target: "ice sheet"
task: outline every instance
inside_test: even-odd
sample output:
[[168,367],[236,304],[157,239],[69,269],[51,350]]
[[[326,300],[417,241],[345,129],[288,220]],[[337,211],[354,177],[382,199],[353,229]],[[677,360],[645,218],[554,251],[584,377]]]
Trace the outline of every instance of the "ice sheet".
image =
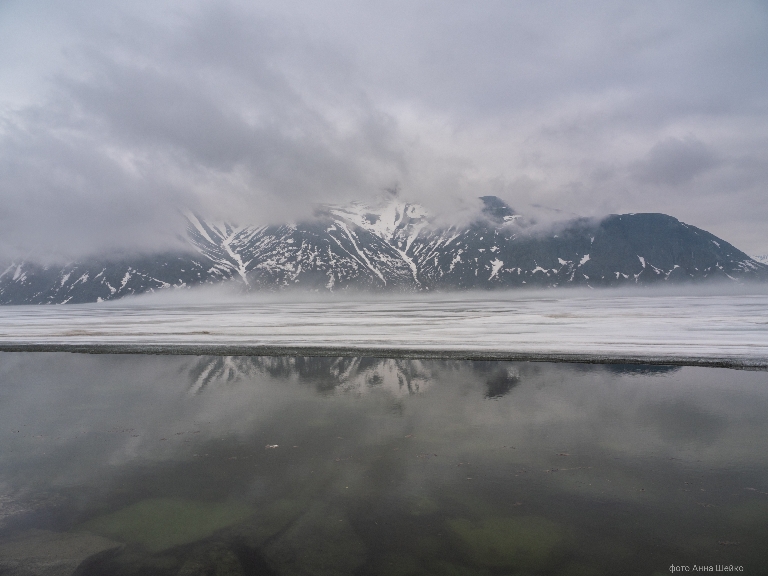
[[371,301],[332,299],[317,301],[286,301],[280,300],[177,305],[135,303],[100,305],[19,306],[0,307],[0,350],[66,349],[75,351],[252,354],[354,354],[484,358],[518,358],[593,361],[641,361],[768,368],[768,295],[670,296],[607,295],[581,296],[548,294],[538,297],[474,297],[445,295],[438,298],[408,296]]

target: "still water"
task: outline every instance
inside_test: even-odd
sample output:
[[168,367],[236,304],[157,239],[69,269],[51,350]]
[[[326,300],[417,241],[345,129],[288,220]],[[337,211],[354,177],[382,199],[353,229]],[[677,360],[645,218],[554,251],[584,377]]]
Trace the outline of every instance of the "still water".
[[745,574],[768,574],[768,373],[705,368],[343,358],[123,356],[46,353],[0,353],[0,575],[236,575],[243,574],[332,575],[670,574],[670,566],[743,568]]

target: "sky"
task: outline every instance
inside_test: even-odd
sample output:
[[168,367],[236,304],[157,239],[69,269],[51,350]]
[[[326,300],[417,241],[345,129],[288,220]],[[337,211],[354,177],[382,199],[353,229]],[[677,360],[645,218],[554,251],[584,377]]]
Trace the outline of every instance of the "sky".
[[394,190],[405,200],[421,203],[438,218],[460,218],[478,209],[478,196],[495,194],[521,212],[545,209],[565,217],[660,211],[718,235],[750,254],[768,254],[768,4],[761,1],[493,1],[226,1],[112,2],[108,0],[32,1],[0,0],[0,257],[66,259],[106,252],[147,252],[178,247],[186,210],[242,224],[289,222],[309,217],[319,203],[374,202]]

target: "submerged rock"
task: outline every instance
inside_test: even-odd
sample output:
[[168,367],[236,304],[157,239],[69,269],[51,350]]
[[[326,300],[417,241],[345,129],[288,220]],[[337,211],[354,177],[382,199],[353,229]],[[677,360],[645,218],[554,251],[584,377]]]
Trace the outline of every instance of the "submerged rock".
[[360,537],[354,530],[346,516],[333,506],[324,504],[314,506],[309,510],[276,539],[266,546],[264,553],[271,566],[280,574],[326,576],[352,574],[366,561],[366,546]]
[[143,500],[110,514],[89,521],[85,526],[88,530],[124,541],[139,544],[151,551],[159,551],[202,539],[221,529],[242,521],[252,514],[252,510],[230,503],[202,502],[165,498]]
[[559,524],[538,516],[524,516],[522,517],[500,517],[484,519],[476,522],[468,519],[454,519],[448,521],[448,526],[457,539],[462,553],[476,565],[481,567],[536,571],[545,569],[553,564],[564,542],[564,530]]
[[7,576],[71,576],[82,561],[95,554],[121,547],[120,543],[90,533],[82,532],[71,533],[42,530],[30,530],[0,544],[0,574]]
[[114,551],[109,551],[95,555],[83,562],[72,576],[254,576],[273,576],[274,574],[259,550],[248,545],[240,539],[229,534],[222,539],[208,539],[156,553],[130,546]]

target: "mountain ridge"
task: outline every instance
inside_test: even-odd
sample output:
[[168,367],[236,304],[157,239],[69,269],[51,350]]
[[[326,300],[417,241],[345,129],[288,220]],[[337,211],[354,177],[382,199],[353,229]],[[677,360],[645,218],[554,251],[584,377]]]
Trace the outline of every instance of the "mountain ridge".
[[356,202],[343,206],[321,206],[313,219],[301,223],[265,226],[236,226],[230,223],[213,223],[194,213],[186,213],[189,252],[168,252],[133,258],[94,258],[61,266],[44,266],[29,262],[15,262],[0,271],[0,304],[81,303],[109,300],[132,294],[229,281],[239,282],[244,290],[277,290],[291,287],[326,291],[362,290],[415,291],[577,286],[594,287],[706,281],[718,278],[736,282],[768,280],[768,266],[708,232],[661,213],[611,215],[599,220],[576,218],[545,230],[494,196],[484,196],[482,213],[470,224],[435,226],[422,206],[394,199],[375,207]]

